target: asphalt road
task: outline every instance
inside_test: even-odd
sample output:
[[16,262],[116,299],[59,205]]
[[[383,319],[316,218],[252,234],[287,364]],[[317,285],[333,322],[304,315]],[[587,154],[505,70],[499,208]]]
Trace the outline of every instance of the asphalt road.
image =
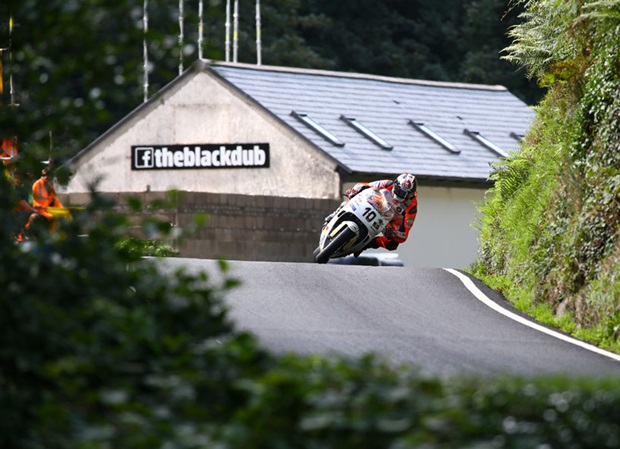
[[[499,313],[476,298],[457,276],[443,269],[435,268],[380,267],[294,263],[252,262],[231,261],[229,275],[241,280],[243,284],[226,295],[226,302],[230,307],[231,316],[239,328],[248,330],[255,334],[264,346],[277,353],[293,352],[301,354],[337,354],[352,356],[373,352],[395,364],[409,364],[429,373],[447,375],[478,374],[507,374],[527,376],[542,374],[567,374],[579,376],[620,376],[620,361],[588,350],[531,328]],[[168,259],[163,262],[168,268],[183,265],[192,271],[206,271],[214,283],[221,277],[214,261],[194,259]],[[485,294],[503,307],[509,307],[501,296],[481,286]]]

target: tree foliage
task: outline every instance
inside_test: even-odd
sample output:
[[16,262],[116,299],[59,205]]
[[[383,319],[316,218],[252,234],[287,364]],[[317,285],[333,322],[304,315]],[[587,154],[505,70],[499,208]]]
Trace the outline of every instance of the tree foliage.
[[[180,63],[185,68],[198,57],[198,2],[184,2],[184,45],[179,45],[179,15],[178,2],[155,0],[148,1],[148,34],[144,34],[143,1],[121,0],[112,3],[98,0],[78,1],[54,0],[39,2],[32,0],[9,1],[0,5],[0,47],[8,50],[3,52],[5,91],[0,97],[0,137],[18,135],[22,149],[42,159],[49,158],[51,142],[55,159],[60,160],[75,154],[143,101],[145,81],[148,81],[149,98],[178,74]],[[313,19],[298,16],[296,2],[281,0],[269,4],[265,11],[264,24],[278,34],[276,39],[266,40],[264,51],[282,56],[264,62],[298,64],[301,60],[319,64],[321,57],[303,46],[303,41],[285,32],[304,26],[313,26]],[[203,56],[212,59],[224,60],[225,10],[223,2],[205,0]],[[254,25],[249,23],[250,14],[245,9],[242,14],[239,62],[255,62],[255,40],[249,38]],[[143,48],[145,36],[148,50],[148,78],[145,79]],[[8,77],[12,77],[14,96],[8,88]],[[9,32],[9,17],[13,17],[14,28]],[[10,107],[12,100],[19,107]]]
[[[107,209],[111,204],[96,194],[86,211],[74,211],[72,221],[59,221],[53,229],[42,225],[34,230],[34,238],[17,246],[13,241],[19,226],[12,211],[16,198],[2,171],[0,188],[9,194],[1,196],[0,297],[0,447],[35,448],[156,447],[173,440],[180,447],[193,447],[230,415],[248,394],[234,384],[259,371],[269,357],[257,347],[252,337],[234,330],[234,325],[227,317],[222,294],[238,282],[226,275],[226,263],[221,263],[225,281],[214,284],[206,274],[192,275],[179,271],[167,277],[160,275],[157,267],[118,243],[128,232],[129,222]],[[36,165],[39,161],[25,160],[19,163]]]
[[313,0],[307,2],[306,11],[319,11],[330,20],[318,33],[311,31],[303,33],[308,43],[330,59],[338,70],[359,72],[419,79],[505,85],[527,102],[534,103],[540,98],[541,92],[534,83],[529,82],[508,63],[500,59],[500,51],[510,43],[506,31],[517,22],[521,4],[509,7],[506,2],[497,0],[465,1],[392,0],[387,2],[363,1],[341,1]]

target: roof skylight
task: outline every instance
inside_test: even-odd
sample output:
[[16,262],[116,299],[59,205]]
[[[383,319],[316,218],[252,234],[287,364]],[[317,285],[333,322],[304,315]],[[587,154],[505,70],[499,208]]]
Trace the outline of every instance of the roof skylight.
[[460,154],[461,150],[457,149],[456,147],[433,131],[427,126],[422,122],[417,122],[409,119],[409,124],[418,130],[438,143],[444,148],[450,152],[454,154]]
[[339,139],[335,135],[328,131],[322,126],[312,119],[305,113],[299,113],[295,111],[291,111],[291,115],[310,128],[316,132],[322,137],[334,145],[341,147],[346,144]]
[[523,141],[524,137],[525,137],[524,134],[518,134],[514,132],[511,132],[509,136],[516,140],[520,142]]
[[500,156],[507,158],[510,156],[506,153],[499,147],[485,137],[478,131],[466,129],[465,128],[464,133],[484,146],[492,151],[496,153]]
[[343,115],[339,118],[344,121],[383,149],[386,150],[390,150],[394,148],[386,141],[375,133],[369,129],[356,119],[352,117],[348,117]]

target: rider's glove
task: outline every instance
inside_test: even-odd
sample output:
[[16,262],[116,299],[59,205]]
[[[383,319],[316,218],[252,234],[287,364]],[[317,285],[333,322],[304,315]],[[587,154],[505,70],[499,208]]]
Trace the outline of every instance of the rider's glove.
[[345,194],[350,200],[352,198],[363,190],[364,190],[371,187],[368,185],[363,185],[361,186],[356,188],[352,188],[346,191]]

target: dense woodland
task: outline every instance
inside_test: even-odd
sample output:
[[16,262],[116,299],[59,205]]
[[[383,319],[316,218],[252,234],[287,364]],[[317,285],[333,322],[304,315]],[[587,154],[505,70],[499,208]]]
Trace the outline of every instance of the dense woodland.
[[[143,1],[119,0],[112,3],[100,0],[51,0],[43,2],[32,0],[7,0],[0,5],[0,47],[5,49],[3,54],[5,90],[1,97],[0,118],[2,136],[18,135],[25,151],[48,153],[52,132],[55,156],[59,159],[75,154],[143,101],[144,73],[143,44],[144,38]],[[535,104],[543,91],[527,78],[524,71],[500,58],[500,52],[510,43],[506,33],[518,20],[521,4],[509,5],[503,0],[389,0],[380,2],[367,0],[262,0],[261,5],[262,64],[357,72],[410,78],[505,85],[526,102]],[[183,43],[179,43],[179,1],[150,0],[148,4],[148,22],[149,96],[178,76],[180,62],[186,69],[198,56],[198,0],[183,0]],[[225,60],[226,1],[204,0],[202,56],[207,59]],[[243,0],[239,2],[239,62],[256,63],[255,1]],[[9,92],[9,75],[13,79],[14,95]],[[8,26],[11,15],[14,21],[12,29]],[[16,102],[20,107],[5,107]]]

